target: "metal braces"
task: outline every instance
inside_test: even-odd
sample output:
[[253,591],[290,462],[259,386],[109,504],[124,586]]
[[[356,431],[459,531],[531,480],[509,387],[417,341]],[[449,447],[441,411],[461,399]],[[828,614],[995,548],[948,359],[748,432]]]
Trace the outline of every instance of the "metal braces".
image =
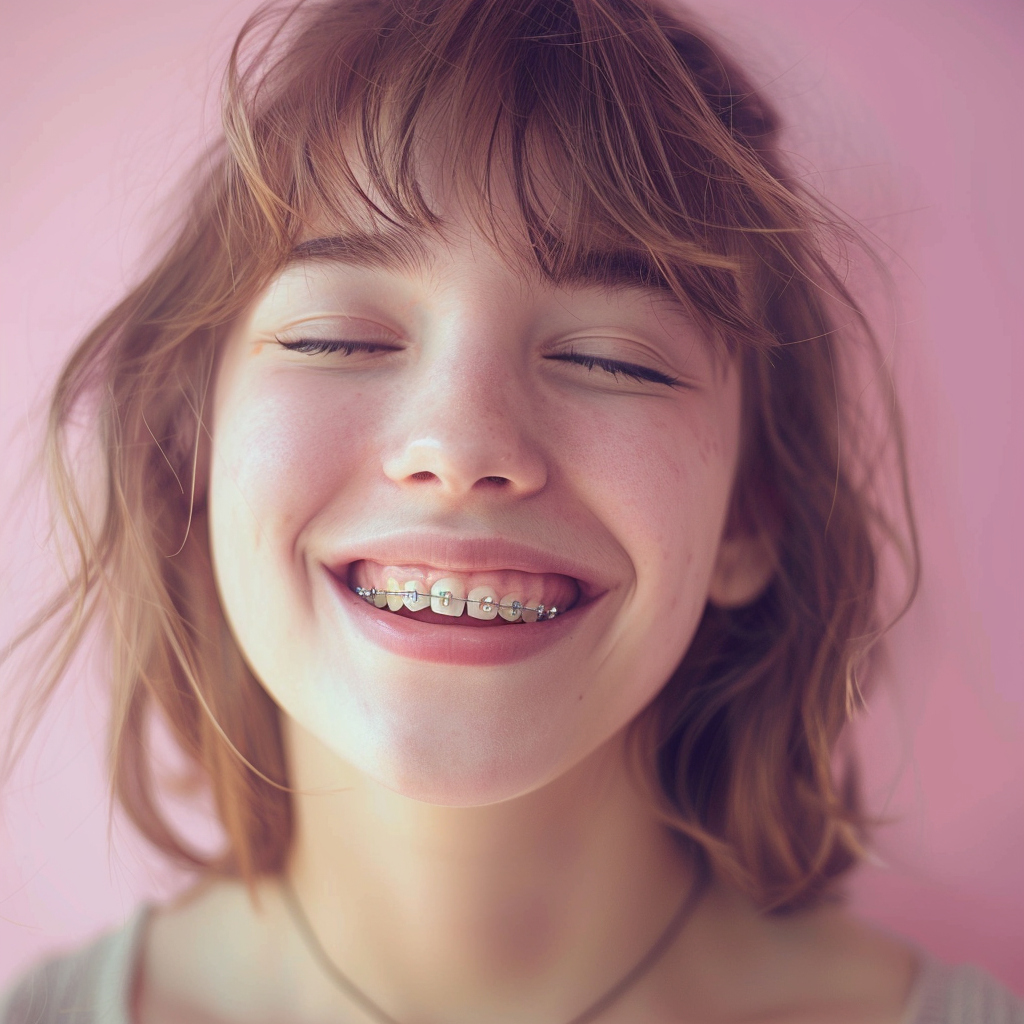
[[[521,619],[523,612],[536,612],[538,621],[554,619],[560,611],[554,606],[548,608],[542,604],[535,607],[526,606],[517,600],[505,605],[496,600],[489,598],[476,599],[458,598],[466,603],[478,604],[483,611],[508,609]],[[448,607],[455,597],[452,591],[443,591],[438,594],[420,593],[415,590],[390,591],[373,588],[365,588],[356,586],[355,592],[369,603],[375,603],[374,599],[379,596],[394,596],[411,599],[415,603],[422,597],[439,598],[443,607]]]

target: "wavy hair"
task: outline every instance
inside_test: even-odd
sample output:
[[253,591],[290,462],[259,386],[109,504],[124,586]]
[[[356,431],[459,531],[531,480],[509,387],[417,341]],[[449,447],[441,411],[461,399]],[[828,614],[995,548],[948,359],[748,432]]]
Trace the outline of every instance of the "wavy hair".
[[[761,535],[775,559],[772,583],[751,606],[707,609],[682,664],[631,728],[632,749],[662,818],[706,857],[716,874],[768,909],[791,909],[821,899],[862,854],[868,822],[858,802],[852,766],[836,763],[841,730],[862,699],[858,684],[884,626],[881,546],[896,540],[914,590],[918,560],[895,400],[867,412],[854,399],[857,360],[881,374],[884,361],[867,317],[844,282],[846,254],[858,238],[830,208],[803,188],[781,152],[779,117],[737,64],[688,13],[633,0],[332,0],[258,12],[244,28],[232,52],[224,92],[224,136],[199,163],[178,232],[152,271],[81,342],[62,371],[52,399],[47,449],[56,505],[70,527],[77,559],[69,585],[29,628],[58,637],[29,704],[42,707],[97,620],[112,651],[112,775],[115,794],[144,836],[181,865],[253,879],[282,870],[293,828],[278,709],[248,669],[225,622],[214,588],[205,520],[204,411],[220,340],[314,222],[356,233],[367,221],[431,232],[439,223],[419,181],[426,160],[444,168],[456,196],[504,253],[555,281],[623,261],[637,281],[671,291],[743,374],[743,446],[727,529]],[[212,859],[188,847],[165,815],[146,730],[156,715],[212,791],[227,847]],[[82,409],[96,426],[105,488],[97,517],[74,470],[68,436]],[[897,530],[879,498],[878,469],[884,451],[893,453],[902,526]]]

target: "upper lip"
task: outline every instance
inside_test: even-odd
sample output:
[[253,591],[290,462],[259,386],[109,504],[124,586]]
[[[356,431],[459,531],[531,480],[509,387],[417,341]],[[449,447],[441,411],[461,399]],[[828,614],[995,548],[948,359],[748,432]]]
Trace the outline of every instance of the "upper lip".
[[458,537],[441,532],[405,532],[371,538],[346,545],[344,549],[333,553],[324,563],[334,575],[342,576],[349,565],[357,560],[367,560],[386,565],[424,566],[459,573],[511,570],[542,574],[553,573],[572,577],[579,583],[585,597],[592,597],[609,587],[609,581],[602,579],[599,568],[591,563],[585,563],[564,552],[549,550],[501,536]]

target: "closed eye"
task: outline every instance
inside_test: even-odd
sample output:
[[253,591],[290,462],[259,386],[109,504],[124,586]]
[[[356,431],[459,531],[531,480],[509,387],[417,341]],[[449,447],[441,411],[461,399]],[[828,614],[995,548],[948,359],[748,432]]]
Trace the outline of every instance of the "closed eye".
[[600,368],[615,377],[645,383],[656,383],[675,388],[687,386],[682,380],[656,370],[637,364],[588,355],[570,350],[568,352],[547,356],[548,359],[572,363],[584,366],[589,370]]
[[396,347],[382,343],[373,342],[335,340],[303,339],[287,341],[277,338],[278,343],[285,349],[307,355],[330,354],[339,353],[345,356],[349,356],[357,352],[361,352],[370,354],[382,351],[396,351]]
[[[675,388],[687,386],[680,379],[642,365],[569,351],[546,357],[552,360],[567,362],[583,366],[590,370],[600,368],[617,379],[624,379],[642,383],[655,383]],[[396,347],[383,343],[339,340],[303,339],[291,341],[277,339],[280,345],[287,350],[307,355],[334,354],[349,356],[358,352],[369,354],[384,351],[397,351]]]

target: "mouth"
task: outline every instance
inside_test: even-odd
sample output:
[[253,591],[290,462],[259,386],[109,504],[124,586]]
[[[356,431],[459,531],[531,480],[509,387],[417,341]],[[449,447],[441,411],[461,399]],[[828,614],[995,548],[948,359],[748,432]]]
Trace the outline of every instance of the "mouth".
[[578,658],[581,644],[587,648],[598,641],[607,624],[605,596],[618,585],[607,567],[611,562],[596,546],[585,560],[573,556],[572,548],[579,546],[579,537],[541,546],[498,535],[454,535],[448,531],[426,530],[370,537],[319,562],[344,623],[376,647],[404,659],[426,663],[480,667],[517,664],[559,650],[566,658]]
[[384,616],[400,616],[439,626],[457,625],[500,629],[533,624],[540,626],[588,602],[587,585],[583,581],[561,573],[533,572],[511,569],[464,571],[422,564],[387,564],[366,559],[361,559],[330,570],[336,580]]

